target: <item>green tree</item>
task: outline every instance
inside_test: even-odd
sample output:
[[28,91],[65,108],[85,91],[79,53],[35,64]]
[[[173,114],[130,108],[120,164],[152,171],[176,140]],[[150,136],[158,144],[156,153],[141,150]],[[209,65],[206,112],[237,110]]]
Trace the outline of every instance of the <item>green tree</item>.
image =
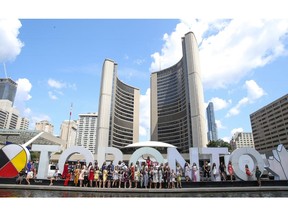
[[227,147],[229,152],[231,152],[232,149],[230,144],[229,143],[224,141],[225,140],[219,139],[215,141],[213,140],[209,141],[208,145],[206,146],[209,147]]

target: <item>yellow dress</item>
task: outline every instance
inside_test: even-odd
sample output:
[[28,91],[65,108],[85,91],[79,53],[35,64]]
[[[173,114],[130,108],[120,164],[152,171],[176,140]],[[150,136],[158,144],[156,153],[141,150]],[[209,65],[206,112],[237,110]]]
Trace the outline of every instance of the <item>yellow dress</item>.
[[108,172],[105,168],[103,171],[103,182],[106,182],[108,174]]
[[99,175],[100,171],[98,170],[96,170],[94,174],[94,180],[97,181],[99,180]]

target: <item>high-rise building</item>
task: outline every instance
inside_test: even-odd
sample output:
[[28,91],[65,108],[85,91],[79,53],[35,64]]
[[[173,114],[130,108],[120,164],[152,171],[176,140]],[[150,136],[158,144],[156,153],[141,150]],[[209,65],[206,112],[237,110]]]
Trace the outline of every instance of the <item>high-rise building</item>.
[[12,80],[13,79],[7,78],[0,78],[0,100],[5,99],[3,100],[8,100],[12,102],[12,106],[13,106],[16,93],[17,89],[17,83]]
[[210,141],[214,141],[218,140],[217,130],[217,126],[215,120],[214,110],[214,106],[212,102],[209,102],[209,103],[206,109],[207,120],[208,130],[207,134],[208,142]]
[[238,148],[242,148],[246,147],[255,148],[254,144],[253,135],[252,133],[248,132],[236,132],[233,136],[231,141],[230,143],[232,147],[232,150],[234,150]]
[[251,114],[250,115],[250,119],[252,130],[254,140],[255,148],[259,153],[270,155],[272,150],[276,149],[279,144],[283,144],[287,150],[288,148],[288,93],[273,102],[265,106]]
[[180,152],[187,153],[190,147],[207,147],[207,138],[206,123],[204,103],[204,96],[201,78],[200,66],[197,41],[193,33],[189,31],[182,39],[182,47],[183,57],[178,63],[166,69],[151,73],[151,140],[165,142],[176,146]]
[[95,146],[97,134],[97,128],[98,114],[96,113],[87,113],[85,114],[79,114],[78,124],[77,133],[76,144],[77,146],[81,146],[88,149],[94,154],[95,152],[96,144]]
[[29,123],[30,123],[29,119],[24,117],[20,117],[19,122],[18,120],[19,124],[19,127],[16,128],[19,128],[21,130],[28,130],[29,128]]
[[11,101],[6,99],[2,99],[1,101],[0,99],[0,129],[20,129],[20,124],[17,123],[20,121],[19,116],[19,111],[15,108],[12,106],[12,102]]
[[63,121],[60,127],[60,138],[65,141],[66,141],[66,148],[68,148],[76,145],[77,127],[78,127],[77,122],[78,121],[72,120],[67,120]]
[[42,131],[52,134],[53,134],[54,130],[54,126],[48,121],[47,120],[43,120],[39,122],[36,122],[35,126],[35,130]]
[[128,85],[119,80],[117,74],[117,64],[112,60],[106,59],[103,65],[101,83],[98,114],[99,113],[97,132],[97,143],[96,141],[97,148],[96,153],[100,148],[107,147],[115,147],[125,151],[125,146],[139,141],[139,113],[140,93],[139,89]]

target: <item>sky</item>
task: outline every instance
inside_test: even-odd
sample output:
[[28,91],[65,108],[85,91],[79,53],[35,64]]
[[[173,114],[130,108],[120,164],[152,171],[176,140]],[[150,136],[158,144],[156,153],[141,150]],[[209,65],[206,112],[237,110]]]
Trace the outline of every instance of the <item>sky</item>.
[[193,31],[198,43],[205,104],[206,109],[208,102],[213,102],[218,133],[218,138],[229,141],[235,132],[252,132],[249,115],[287,93],[288,47],[288,19],[247,19],[241,18],[223,19],[54,19],[1,19],[0,24],[0,77],[9,76],[18,83],[18,87],[14,106],[20,111],[21,115],[30,119],[30,129],[35,129],[35,122],[47,120],[54,125],[54,134],[59,136],[61,123],[69,118],[70,109],[72,112],[71,119],[77,120],[79,114],[98,111],[99,90],[103,63],[106,58],[111,59],[118,63],[118,78],[127,84],[140,89],[140,141],[149,140],[150,116],[150,73],[169,67],[178,62],[182,57],[181,37],[189,31]]

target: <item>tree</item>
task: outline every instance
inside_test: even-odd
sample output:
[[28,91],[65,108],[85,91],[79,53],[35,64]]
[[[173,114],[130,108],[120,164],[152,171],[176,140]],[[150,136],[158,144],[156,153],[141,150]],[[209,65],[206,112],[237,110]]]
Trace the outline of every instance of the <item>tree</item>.
[[223,141],[225,140],[219,139],[215,141],[213,140],[209,141],[208,145],[206,146],[209,147],[227,147],[229,152],[233,149],[232,148],[231,145],[227,142]]

